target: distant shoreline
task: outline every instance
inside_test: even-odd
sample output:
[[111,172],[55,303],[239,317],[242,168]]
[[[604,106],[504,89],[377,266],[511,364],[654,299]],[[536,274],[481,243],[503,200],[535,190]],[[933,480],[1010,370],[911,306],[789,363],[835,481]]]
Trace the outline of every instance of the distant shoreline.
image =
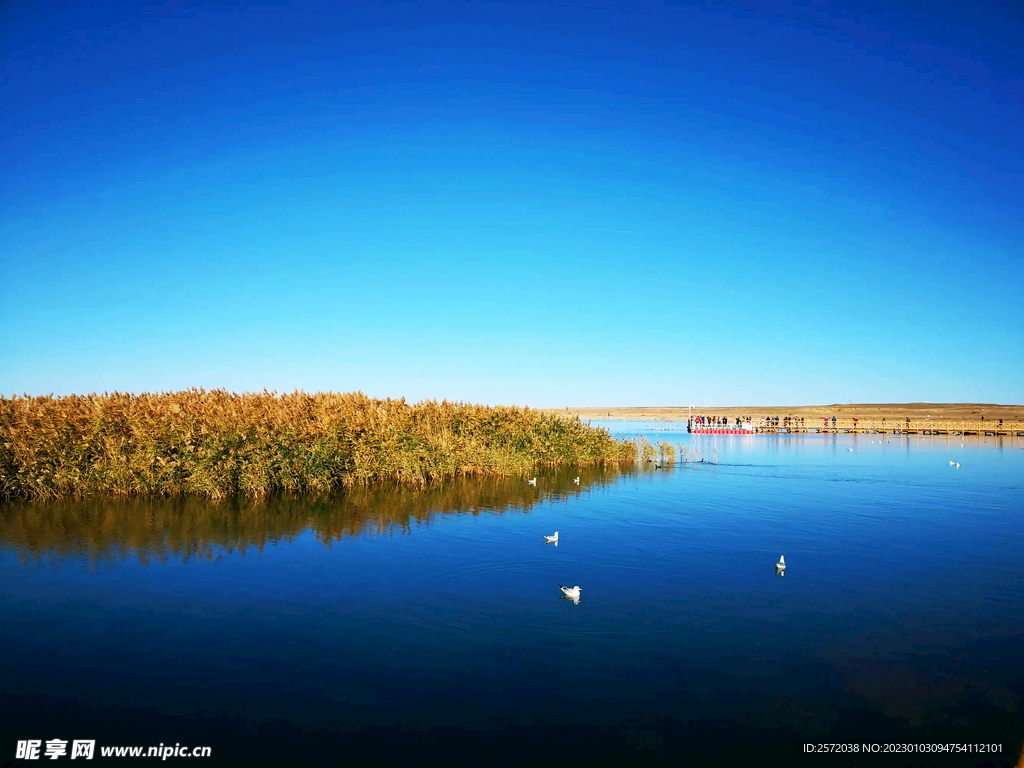
[[[975,403],[920,403],[848,404],[796,406],[749,406],[719,407],[693,406],[692,413],[696,415],[735,417],[740,416],[764,417],[769,416],[789,416],[820,419],[826,417],[869,419],[909,419],[980,420],[997,420],[1024,421],[1024,405],[979,404]],[[686,421],[690,410],[684,406],[638,407],[585,407],[554,409],[537,409],[549,413],[576,416],[585,421],[596,420]]]

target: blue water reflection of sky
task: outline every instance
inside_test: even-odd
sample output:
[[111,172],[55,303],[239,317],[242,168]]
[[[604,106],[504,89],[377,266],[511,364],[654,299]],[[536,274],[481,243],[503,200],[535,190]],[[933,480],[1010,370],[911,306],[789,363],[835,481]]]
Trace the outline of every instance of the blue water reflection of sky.
[[[467,743],[487,732],[511,763],[524,757],[522,735],[529,731],[560,755],[556,726],[600,729],[587,749],[638,759],[630,724],[643,720],[662,755],[689,755],[704,728],[722,729],[736,745],[759,739],[780,754],[802,739],[933,735],[996,736],[1019,723],[1024,623],[1023,441],[870,436],[675,436],[690,452],[717,450],[718,464],[683,464],[616,476],[591,468],[576,487],[569,472],[539,472],[536,505],[440,514],[405,526],[384,526],[326,541],[309,531],[245,550],[215,546],[212,559],[126,557],[94,564],[77,557],[20,561],[17,547],[0,548],[0,692],[18,705],[2,729],[26,733],[60,721],[127,743],[135,732],[162,741],[161,721],[222,750],[276,755],[277,741],[304,731],[313,750],[368,750],[373,726],[393,728],[394,740],[376,748],[407,765],[422,757],[408,735],[450,732]],[[583,587],[579,606],[560,599],[559,584]],[[782,553],[789,567],[781,579],[772,567]],[[542,543],[556,529],[559,547]]]

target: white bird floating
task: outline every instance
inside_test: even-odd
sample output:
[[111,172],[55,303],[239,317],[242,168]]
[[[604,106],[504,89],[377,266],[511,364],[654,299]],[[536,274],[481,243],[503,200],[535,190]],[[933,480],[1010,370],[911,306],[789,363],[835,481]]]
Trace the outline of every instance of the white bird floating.
[[952,460],[950,460],[949,463],[950,466],[952,466],[956,464],[956,462]]
[[580,477],[578,476],[574,479],[574,483],[578,485],[580,484]]
[[556,532],[552,536],[545,535],[544,537],[547,543],[553,543],[558,544],[558,531],[554,531]]
[[528,481],[528,484],[535,486],[536,486],[537,482],[537,478],[535,476],[534,478]]
[[853,448],[848,448],[848,451],[851,452],[853,451]]
[[956,461],[955,466],[958,470],[959,469],[961,465],[959,464],[961,463],[957,462]]
[[580,597],[581,589],[578,585],[571,588],[567,587],[563,585],[559,585],[561,590],[565,596],[571,599],[578,601]]
[[777,572],[784,572],[786,568],[786,564],[784,559],[784,555],[780,555],[780,561],[776,564],[776,568]]

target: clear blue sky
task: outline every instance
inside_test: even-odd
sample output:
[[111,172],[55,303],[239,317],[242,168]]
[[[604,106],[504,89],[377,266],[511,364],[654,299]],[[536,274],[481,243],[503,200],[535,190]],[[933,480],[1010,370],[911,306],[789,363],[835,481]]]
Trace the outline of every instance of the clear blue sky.
[[225,6],[12,2],[0,5],[0,394],[187,389],[363,391],[372,396],[534,405],[701,405],[919,401],[1024,402],[1024,9],[980,3],[756,4],[699,7],[631,2],[596,9],[567,3],[307,3]]

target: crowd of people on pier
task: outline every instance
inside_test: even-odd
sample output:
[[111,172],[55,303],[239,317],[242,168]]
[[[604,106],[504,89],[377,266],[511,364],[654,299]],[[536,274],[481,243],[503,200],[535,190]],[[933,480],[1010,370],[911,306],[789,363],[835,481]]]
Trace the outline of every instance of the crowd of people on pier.
[[772,416],[762,417],[756,420],[753,416],[743,416],[731,417],[712,415],[697,415],[690,418],[688,425],[688,430],[732,430],[751,431],[783,429],[805,426],[805,421],[803,417],[782,416]]
[[[808,431],[812,432],[861,430],[886,432],[887,431],[899,432],[911,429],[911,417],[893,419],[885,417],[869,419],[865,424],[859,424],[858,417],[844,416],[840,422],[836,416],[817,418],[811,418],[809,425],[805,417],[787,416],[767,416],[763,417],[743,416],[732,417],[699,414],[689,416],[687,432],[763,432]],[[988,422],[993,425],[992,429],[1004,430],[1004,419],[998,419],[998,429],[993,419]],[[931,421],[930,416],[926,416],[924,422],[919,421],[916,428],[929,429],[926,423]]]
[[[770,416],[762,417],[756,420],[753,416],[745,416],[731,417],[701,414],[693,416],[688,420],[688,431],[701,430],[723,430],[756,431],[801,428],[805,426],[805,421],[804,417],[782,416]],[[833,416],[833,426],[835,421]]]
[[753,417],[749,416],[736,417],[733,419],[724,416],[706,415],[697,415],[690,418],[688,422],[688,431],[699,430],[738,430],[753,431]]
[[781,428],[786,429],[804,426],[805,422],[804,418],[800,417],[785,416],[781,418],[777,416],[766,417],[761,419],[759,424],[759,428],[777,429]]

